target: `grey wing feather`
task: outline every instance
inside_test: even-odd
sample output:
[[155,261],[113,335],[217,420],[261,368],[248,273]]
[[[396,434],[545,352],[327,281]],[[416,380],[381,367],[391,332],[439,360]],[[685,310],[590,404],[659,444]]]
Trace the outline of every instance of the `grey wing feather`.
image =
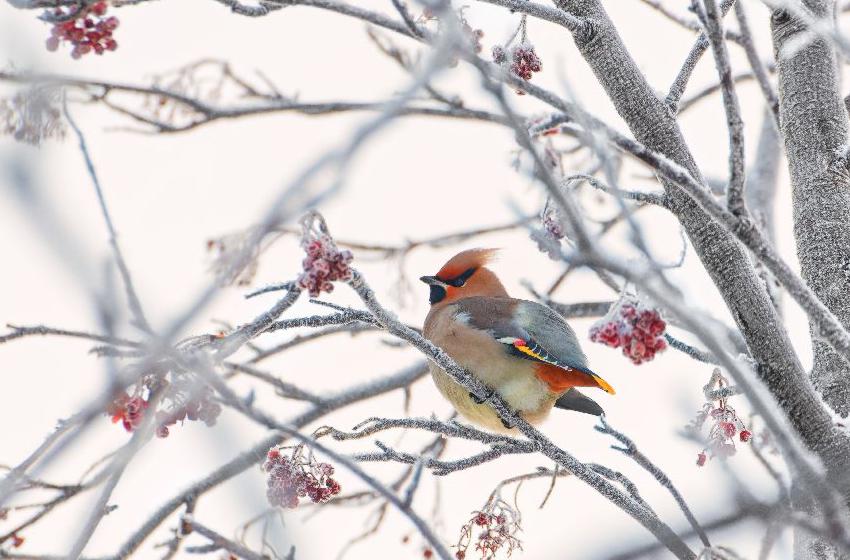
[[586,358],[580,346],[574,331],[560,315],[549,307],[532,301],[520,300],[515,314],[519,323],[527,330],[531,338],[551,356],[556,360],[557,364],[589,373],[593,373],[587,366]]
[[458,317],[464,320],[472,327],[487,331],[497,340],[505,338],[519,338],[535,344],[534,351],[545,357],[546,361],[562,367],[593,373],[587,366],[585,356],[572,329],[560,315],[546,306],[535,302],[510,298],[484,297],[472,297],[459,300],[456,304]]

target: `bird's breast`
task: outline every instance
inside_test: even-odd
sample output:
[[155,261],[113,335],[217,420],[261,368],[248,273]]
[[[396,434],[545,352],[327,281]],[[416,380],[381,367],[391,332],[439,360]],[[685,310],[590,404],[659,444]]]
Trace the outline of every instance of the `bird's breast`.
[[[496,341],[490,333],[470,327],[463,318],[449,313],[439,313],[431,322],[425,333],[427,338],[440,347],[461,366],[485,384],[499,393],[513,409],[530,414],[544,415],[552,405],[556,397],[549,389],[548,385],[537,376],[534,362],[508,355],[503,344]],[[483,423],[476,415],[490,415],[480,407],[492,411],[488,404],[476,405],[469,396],[467,390],[455,382],[439,367],[432,364],[431,371],[438,388],[460,413],[472,420]]]

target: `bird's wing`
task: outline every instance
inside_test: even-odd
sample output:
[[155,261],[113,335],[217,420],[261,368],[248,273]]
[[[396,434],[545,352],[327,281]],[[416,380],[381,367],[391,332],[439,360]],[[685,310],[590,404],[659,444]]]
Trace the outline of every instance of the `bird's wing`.
[[554,365],[562,369],[581,372],[592,377],[598,386],[607,392],[614,393],[613,388],[589,368],[574,331],[559,314],[546,306],[535,302],[511,298],[489,297],[472,297],[460,300],[455,304],[457,308],[456,317],[474,328],[486,331],[498,341],[504,344],[507,352],[518,357]]

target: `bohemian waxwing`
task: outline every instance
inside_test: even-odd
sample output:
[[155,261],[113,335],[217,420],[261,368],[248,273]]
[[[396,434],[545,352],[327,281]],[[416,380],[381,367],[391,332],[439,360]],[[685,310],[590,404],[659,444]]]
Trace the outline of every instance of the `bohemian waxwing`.
[[[598,387],[613,395],[615,389],[589,369],[575,333],[560,315],[545,305],[530,301],[511,298],[496,275],[484,265],[494,257],[494,249],[471,249],[455,255],[433,276],[424,276],[419,279],[429,285],[431,307],[424,324],[424,336],[442,349],[458,363],[499,395],[526,420],[532,424],[541,422],[554,407],[597,415],[604,413],[597,403],[577,391],[574,387]],[[432,362],[429,368],[437,387],[461,415],[473,422],[493,430],[510,429],[487,403],[474,396]]]

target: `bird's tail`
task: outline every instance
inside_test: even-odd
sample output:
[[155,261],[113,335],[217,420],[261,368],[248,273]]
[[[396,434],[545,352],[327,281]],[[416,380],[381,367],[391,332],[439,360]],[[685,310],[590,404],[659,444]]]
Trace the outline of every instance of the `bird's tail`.
[[600,405],[590,398],[581,393],[575,389],[570,389],[559,398],[555,403],[554,407],[566,410],[572,410],[597,416],[601,416],[604,412]]

